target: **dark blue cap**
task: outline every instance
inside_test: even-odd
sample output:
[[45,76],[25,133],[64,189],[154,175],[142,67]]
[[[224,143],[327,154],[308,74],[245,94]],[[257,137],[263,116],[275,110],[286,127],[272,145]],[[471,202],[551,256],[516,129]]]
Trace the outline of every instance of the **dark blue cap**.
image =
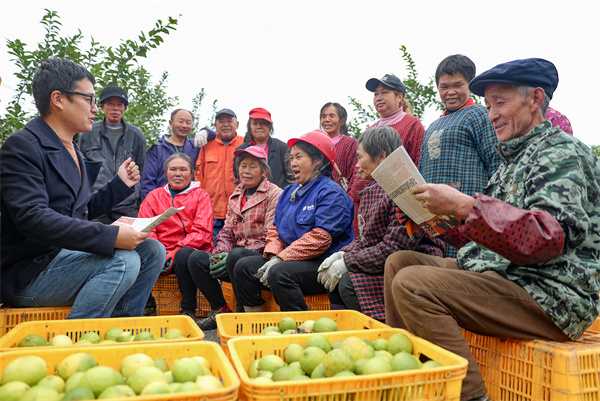
[[516,60],[500,64],[482,73],[474,78],[470,83],[470,91],[477,95],[483,96],[486,88],[489,84],[496,83],[505,83],[523,85],[534,87],[541,87],[549,97],[551,99],[559,81],[557,70],[553,63],[543,59],[537,58],[524,59]]
[[236,114],[230,109],[225,108],[218,111],[215,116],[215,120],[216,120],[222,115],[229,115],[234,117],[237,118]]
[[373,78],[369,79],[366,84],[366,88],[371,92],[375,92],[376,88],[381,84],[390,88],[398,92],[400,92],[406,95],[406,86],[402,83],[400,79],[395,76],[390,74],[385,74],[381,79]]

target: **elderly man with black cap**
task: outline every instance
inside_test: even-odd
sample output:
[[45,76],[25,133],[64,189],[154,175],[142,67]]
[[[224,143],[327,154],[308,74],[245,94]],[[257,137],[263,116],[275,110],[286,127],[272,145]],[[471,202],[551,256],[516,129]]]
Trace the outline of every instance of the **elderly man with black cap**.
[[467,359],[469,364],[461,395],[462,400],[487,400],[484,381],[460,328],[484,335],[528,339],[544,339],[558,341],[575,340],[593,323],[600,311],[599,297],[600,277],[598,245],[600,239],[600,161],[586,145],[547,122],[544,115],[558,82],[558,74],[554,64],[542,59],[523,59],[500,64],[474,78],[470,84],[471,92],[485,97],[489,118],[500,141],[496,148],[504,160],[491,178],[484,192],[469,196],[447,185],[427,184],[415,187],[414,192],[425,208],[436,214],[453,215],[462,220],[460,232],[472,241],[459,250],[457,259],[433,257],[425,254],[403,251],[391,255],[386,262],[386,286],[390,286],[400,326]]
[[202,188],[208,192],[212,203],[214,219],[213,228],[213,244],[216,245],[216,238],[219,232],[224,225],[227,211],[228,200],[236,188],[233,171],[234,155],[235,149],[244,143],[243,136],[236,135],[239,124],[236,114],[230,109],[225,108],[217,112],[215,119],[215,128],[218,136],[201,148],[197,161],[195,180],[200,182]]
[[[88,161],[103,162],[97,178],[92,188],[93,193],[108,183],[117,173],[119,167],[127,158],[131,158],[139,167],[141,173],[143,172],[146,154],[146,139],[143,133],[136,127],[124,121],[122,117],[128,106],[128,96],[123,88],[116,86],[107,86],[101,91],[99,99],[100,107],[104,113],[104,118],[100,121],[94,123],[91,131],[79,134],[79,148]],[[136,217],[138,204],[140,197],[140,183],[138,182],[134,188],[135,192],[105,214],[94,220],[110,224],[122,216]]]

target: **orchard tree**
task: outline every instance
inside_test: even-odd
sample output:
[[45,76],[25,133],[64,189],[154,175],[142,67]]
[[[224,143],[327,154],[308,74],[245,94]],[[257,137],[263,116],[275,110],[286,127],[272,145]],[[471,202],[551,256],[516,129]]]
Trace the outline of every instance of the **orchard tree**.
[[[89,50],[82,50],[81,43],[84,37],[81,31],[72,36],[61,35],[62,24],[56,11],[47,10],[41,21],[46,31],[44,38],[32,51],[19,39],[7,40],[7,46],[17,69],[15,75],[18,79],[14,97],[8,102],[4,115],[0,117],[0,145],[11,134],[23,128],[24,124],[37,114],[33,102],[31,83],[34,74],[41,62],[52,57],[65,57],[87,68],[95,78],[98,91],[107,86],[114,85],[124,88],[129,98],[129,104],[124,116],[125,120],[140,128],[145,135],[150,147],[164,133],[166,121],[163,116],[177,104],[179,97],[171,97],[166,94],[168,72],[163,72],[157,82],[153,84],[151,74],[141,65],[141,59],[146,58],[149,51],[156,48],[164,42],[163,37],[176,29],[178,20],[170,16],[166,22],[158,20],[153,28],[146,32],[141,31],[137,39],[122,40],[118,46],[104,46],[90,38]],[[205,95],[203,88],[193,100],[198,109]],[[103,119],[103,114],[101,110],[96,120]]]

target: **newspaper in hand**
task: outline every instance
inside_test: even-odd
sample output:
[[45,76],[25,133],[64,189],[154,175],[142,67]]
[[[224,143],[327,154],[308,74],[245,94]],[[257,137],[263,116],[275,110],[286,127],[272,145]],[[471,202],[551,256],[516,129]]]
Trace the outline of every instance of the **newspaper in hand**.
[[401,146],[393,152],[373,171],[371,175],[397,205],[412,221],[418,225],[430,236],[434,237],[444,233],[460,223],[454,216],[437,215],[430,213],[427,209],[422,207],[422,202],[417,200],[411,189],[418,185],[425,184],[425,181],[403,146]]
[[112,225],[116,225],[129,226],[137,231],[142,232],[148,232],[150,231],[184,208],[186,206],[181,206],[183,207],[177,208],[171,207],[164,212],[160,215],[154,217],[148,218],[136,218],[123,216],[112,223]]

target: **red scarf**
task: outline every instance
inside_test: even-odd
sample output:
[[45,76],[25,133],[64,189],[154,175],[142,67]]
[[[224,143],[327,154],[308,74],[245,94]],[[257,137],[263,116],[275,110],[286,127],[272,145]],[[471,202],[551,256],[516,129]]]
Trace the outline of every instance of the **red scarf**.
[[[470,106],[475,105],[475,103],[473,99],[471,98],[469,98],[465,104],[463,106],[458,109],[453,112],[455,112],[463,108]],[[442,117],[446,116],[447,112],[447,108],[441,116]]]

